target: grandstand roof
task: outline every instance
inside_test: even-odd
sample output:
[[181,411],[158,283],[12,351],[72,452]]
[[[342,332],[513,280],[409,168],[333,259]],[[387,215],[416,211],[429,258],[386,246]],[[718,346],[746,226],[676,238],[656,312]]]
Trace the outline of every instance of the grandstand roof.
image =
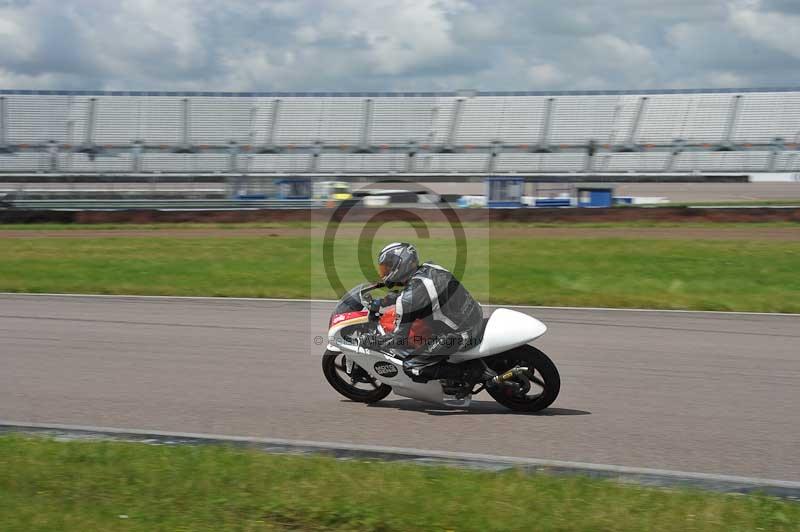
[[270,92],[170,91],[130,91],[108,90],[53,90],[31,89],[0,89],[0,95],[50,95],[83,96],[168,96],[191,97],[445,97],[468,96],[566,96],[635,95],[684,94],[758,93],[800,92],[800,85],[795,87],[703,88],[601,90],[514,91],[480,91],[474,90],[383,92],[369,91],[347,92],[310,91],[302,92]]

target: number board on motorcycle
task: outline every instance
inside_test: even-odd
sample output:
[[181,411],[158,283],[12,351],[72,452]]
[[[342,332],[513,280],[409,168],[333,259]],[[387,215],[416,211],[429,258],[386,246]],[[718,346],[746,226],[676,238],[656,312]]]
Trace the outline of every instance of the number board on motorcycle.
[[374,369],[377,374],[383,377],[391,378],[398,374],[398,368],[393,364],[386,362],[381,361],[374,364]]

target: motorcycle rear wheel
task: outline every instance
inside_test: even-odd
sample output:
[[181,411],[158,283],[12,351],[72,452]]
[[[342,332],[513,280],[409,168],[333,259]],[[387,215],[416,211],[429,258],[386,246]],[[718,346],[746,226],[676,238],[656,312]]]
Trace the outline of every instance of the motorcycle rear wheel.
[[[390,394],[392,390],[390,386],[380,383],[361,370],[366,377],[361,376],[357,383],[349,382],[345,367],[345,354],[327,349],[322,359],[323,374],[330,385],[339,393],[352,401],[366,403],[373,403],[381,400]],[[366,384],[368,389],[358,388],[355,384]]]
[[523,386],[532,387],[531,380],[542,392],[533,395],[523,394],[515,394],[511,386],[502,384],[493,389],[487,389],[488,393],[499,403],[514,411],[536,412],[548,407],[554,402],[560,392],[560,376],[554,363],[546,354],[530,345],[524,345],[486,359],[487,365],[499,374],[503,373],[515,367],[528,367],[534,371],[534,377],[527,382],[517,382]]

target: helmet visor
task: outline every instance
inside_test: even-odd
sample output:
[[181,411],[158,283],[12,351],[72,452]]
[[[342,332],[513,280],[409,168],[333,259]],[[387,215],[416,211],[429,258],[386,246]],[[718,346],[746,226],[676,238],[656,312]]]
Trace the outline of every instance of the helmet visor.
[[379,275],[382,280],[386,278],[386,277],[391,271],[392,267],[387,263],[380,263],[379,266]]

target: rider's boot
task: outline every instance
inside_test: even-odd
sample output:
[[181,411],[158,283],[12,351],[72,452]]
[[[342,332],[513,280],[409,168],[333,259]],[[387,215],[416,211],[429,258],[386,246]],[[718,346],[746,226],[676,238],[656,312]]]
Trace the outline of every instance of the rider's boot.
[[464,366],[449,363],[445,361],[448,356],[421,356],[419,357],[411,357],[404,360],[403,365],[404,372],[415,382],[423,383],[433,380],[455,380],[459,379],[463,376]]

